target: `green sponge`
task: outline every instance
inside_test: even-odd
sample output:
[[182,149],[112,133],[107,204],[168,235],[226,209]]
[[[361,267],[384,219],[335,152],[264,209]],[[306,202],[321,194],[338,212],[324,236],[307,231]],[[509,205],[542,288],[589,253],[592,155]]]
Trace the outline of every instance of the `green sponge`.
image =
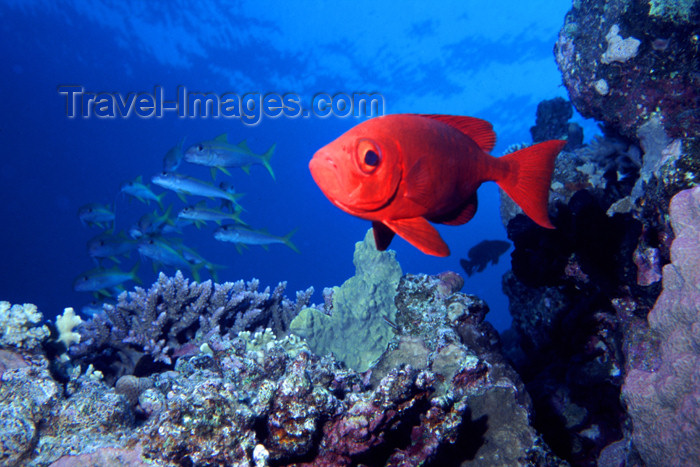
[[402,271],[400,266],[396,260],[394,251],[377,251],[374,240],[371,228],[366,235],[364,241],[356,243],[353,261],[356,269],[356,275],[349,279],[340,287],[333,287],[333,307],[330,316],[310,307],[303,309],[290,325],[291,332],[305,339],[315,354],[322,355],[332,353],[349,367],[360,372],[366,371],[381,356],[394,335],[392,327],[387,323],[394,321],[396,312],[394,300]]

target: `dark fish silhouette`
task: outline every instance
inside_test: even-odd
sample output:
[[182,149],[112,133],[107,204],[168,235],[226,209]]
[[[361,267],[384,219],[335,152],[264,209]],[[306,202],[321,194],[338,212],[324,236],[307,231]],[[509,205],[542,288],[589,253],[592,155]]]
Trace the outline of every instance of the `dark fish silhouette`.
[[468,276],[478,272],[482,272],[486,267],[490,263],[494,265],[498,263],[499,257],[510,248],[511,244],[507,241],[495,240],[484,240],[470,249],[468,253],[468,259],[460,259],[460,264]]

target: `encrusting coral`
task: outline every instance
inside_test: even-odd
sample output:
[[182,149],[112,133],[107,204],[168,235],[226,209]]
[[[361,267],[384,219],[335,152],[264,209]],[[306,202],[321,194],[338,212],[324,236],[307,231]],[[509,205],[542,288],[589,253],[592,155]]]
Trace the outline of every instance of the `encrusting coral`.
[[648,316],[649,325],[654,337],[660,342],[660,360],[654,368],[630,368],[623,387],[623,392],[633,424],[632,441],[647,465],[668,465],[669,460],[673,459],[673,465],[700,465],[700,379],[700,289],[700,187],[679,192],[671,201],[670,210],[671,223],[676,236],[671,247],[671,263],[663,267],[663,291]]

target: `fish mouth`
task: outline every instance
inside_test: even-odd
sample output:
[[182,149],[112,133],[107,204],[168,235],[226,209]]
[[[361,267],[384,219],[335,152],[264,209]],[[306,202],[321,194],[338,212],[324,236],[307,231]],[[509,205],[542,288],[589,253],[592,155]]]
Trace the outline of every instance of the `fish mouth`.
[[315,182],[326,196],[335,202],[332,198],[342,194],[342,188],[343,184],[340,176],[340,172],[336,163],[331,156],[319,150],[309,162],[309,169]]

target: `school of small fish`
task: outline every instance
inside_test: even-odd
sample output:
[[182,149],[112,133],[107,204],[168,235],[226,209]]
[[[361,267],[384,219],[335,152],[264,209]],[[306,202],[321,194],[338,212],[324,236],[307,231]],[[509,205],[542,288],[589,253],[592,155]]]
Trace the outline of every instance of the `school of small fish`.
[[[298,252],[290,238],[297,229],[284,236],[276,236],[262,229],[254,229],[241,219],[243,208],[237,201],[242,197],[229,182],[212,183],[176,171],[185,162],[210,167],[213,181],[218,170],[230,176],[230,169],[241,168],[246,174],[254,164],[263,165],[274,179],[275,175],[269,162],[275,150],[274,144],[263,154],[254,153],[244,141],[236,145],[228,143],[227,135],[200,142],[184,149],[185,138],[167,152],[163,159],[163,172],[152,177],[149,182],[140,175],[134,179],[123,183],[113,203],[89,203],[80,208],[78,214],[81,224],[102,230],[87,242],[88,253],[97,266],[79,275],[74,282],[74,290],[94,294],[94,299],[81,310],[89,316],[101,311],[103,303],[112,303],[128,281],[140,283],[138,270],[144,260],[150,261],[154,271],[167,268],[189,271],[193,278],[199,282],[203,269],[216,281],[218,271],[226,267],[207,260],[194,248],[184,244],[182,237],[183,229],[193,226],[199,229],[211,222],[217,225],[212,237],[220,241],[234,243],[238,251],[249,245],[267,246],[273,244],[282,244]],[[117,205],[121,195],[135,199],[150,208],[136,223],[126,228],[117,229]],[[171,202],[166,208],[168,193],[174,193],[186,206],[177,209]],[[130,258],[137,252],[137,259],[132,268],[124,268],[121,260]],[[158,206],[150,212],[151,203]],[[193,203],[191,197],[201,198]]]

